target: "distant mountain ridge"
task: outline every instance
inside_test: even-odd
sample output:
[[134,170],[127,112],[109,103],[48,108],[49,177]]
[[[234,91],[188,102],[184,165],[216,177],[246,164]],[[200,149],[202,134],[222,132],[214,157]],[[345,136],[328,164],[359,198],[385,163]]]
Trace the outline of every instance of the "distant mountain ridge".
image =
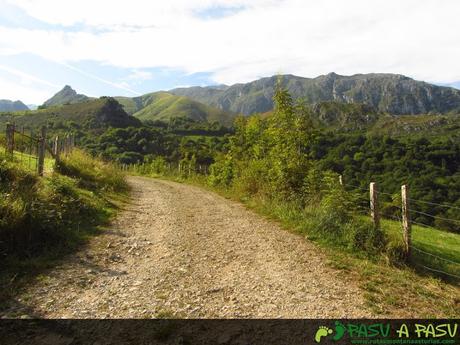
[[87,96],[82,94],[78,94],[71,86],[65,85],[63,89],[58,92],[51,98],[44,102],[44,106],[48,107],[51,106],[80,103],[92,99]]
[[37,129],[44,125],[48,125],[55,129],[68,127],[71,126],[85,130],[100,131],[109,127],[122,128],[132,126],[136,127],[142,125],[139,120],[127,114],[119,103],[114,99],[110,97],[102,97],[97,99],[91,99],[85,102],[46,107],[38,110],[25,111],[12,114],[4,113],[0,115],[0,125],[9,122],[13,122],[20,126]]
[[351,76],[342,76],[335,73],[331,73],[314,78],[305,78],[292,75],[273,76],[242,84],[236,84],[225,88],[215,87],[200,87],[178,88],[168,91],[176,95],[185,96],[202,103],[227,111],[248,115],[254,113],[264,113],[273,109],[273,95],[278,79],[282,80],[281,85],[286,88],[295,99],[302,98],[307,102],[313,104],[326,101],[332,101],[344,103],[361,103],[371,106],[379,111],[397,115],[407,114],[444,113],[451,111],[460,111],[460,90],[453,88],[433,85],[422,81],[417,81],[405,76],[396,74],[358,74]]
[[[215,108],[191,99],[187,97],[174,95],[163,91],[159,91],[136,97],[114,97],[114,99],[120,103],[125,111],[130,115],[144,121],[149,120],[153,121],[158,120],[166,121],[174,117],[186,117],[197,121],[218,122],[224,125],[231,125],[234,117],[231,113]],[[44,103],[45,107],[59,106],[87,102],[94,99],[82,94],[79,94],[67,84],[64,88]],[[214,87],[218,90],[223,90],[227,88],[226,84]]]
[[29,110],[29,108],[21,101],[20,100],[14,101],[2,99],[1,101],[0,99],[0,112],[8,111],[9,112],[20,111]]

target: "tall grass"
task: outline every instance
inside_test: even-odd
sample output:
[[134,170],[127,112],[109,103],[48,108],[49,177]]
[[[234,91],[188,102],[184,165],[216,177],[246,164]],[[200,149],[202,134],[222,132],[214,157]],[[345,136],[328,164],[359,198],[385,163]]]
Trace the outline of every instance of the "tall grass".
[[[97,232],[97,227],[107,222],[117,209],[111,200],[126,192],[128,188],[123,176],[116,168],[91,157],[82,151],[76,150],[62,160],[52,173],[40,177],[24,167],[15,160],[9,161],[0,151],[0,284],[6,284],[11,277],[24,276],[38,268],[47,267],[56,259],[76,248]],[[3,292],[9,291],[4,288]]]
[[76,180],[78,186],[86,189],[104,191],[125,192],[129,189],[124,177],[124,174],[111,163],[102,161],[102,160],[93,158],[83,151],[75,148],[69,156],[63,156],[56,165],[56,171],[61,174],[72,178]]

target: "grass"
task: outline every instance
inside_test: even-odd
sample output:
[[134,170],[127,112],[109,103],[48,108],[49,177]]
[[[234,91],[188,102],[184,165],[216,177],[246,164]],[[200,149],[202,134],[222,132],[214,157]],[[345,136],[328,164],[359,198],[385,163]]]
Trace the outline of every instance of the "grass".
[[[440,271],[446,272],[446,274],[438,272],[440,276],[447,279],[454,278],[452,275],[460,277],[460,234],[443,231],[432,227],[424,227],[416,225],[412,225],[412,252],[411,261],[415,266],[423,271],[430,271],[422,267],[423,266]],[[382,225],[391,238],[395,240],[401,240],[402,236],[401,223],[390,220],[382,220]]]
[[127,190],[127,186],[122,174],[109,164],[93,158],[81,151],[75,150],[55,167],[52,172],[42,177],[24,167],[19,159],[9,160],[0,152],[0,305],[17,293],[19,289],[44,270],[54,266],[66,255],[76,250],[93,236],[97,235],[102,227],[115,215],[118,207],[124,201]]
[[[31,172],[32,173],[37,173],[37,160],[38,160],[37,156],[17,151],[14,151],[13,158],[17,165],[23,169]],[[46,156],[44,163],[44,173],[49,174],[53,172],[54,168],[55,160],[51,157]]]
[[[316,243],[328,257],[328,265],[351,276],[364,292],[365,304],[378,317],[421,318],[458,318],[460,314],[460,288],[457,282],[434,275],[424,270],[420,270],[414,264],[419,264],[441,268],[447,272],[454,272],[451,266],[439,266],[439,262],[429,256],[422,256],[414,251],[412,261],[409,265],[393,265],[386,255],[367,255],[362,252],[351,249],[341,243],[322,236],[308,230],[311,222],[309,214],[287,203],[280,203],[260,198],[247,198],[231,189],[208,186],[205,176],[193,176],[189,178],[175,174],[165,176],[151,173],[152,177],[168,178],[177,182],[183,182],[199,186],[218,193],[224,196],[241,202],[258,213],[280,223],[282,227],[288,231],[295,232]],[[414,246],[449,260],[459,261],[460,235],[429,228],[414,226],[412,238]],[[383,229],[388,235],[390,241],[401,242],[401,228],[398,222],[387,220],[382,220]]]

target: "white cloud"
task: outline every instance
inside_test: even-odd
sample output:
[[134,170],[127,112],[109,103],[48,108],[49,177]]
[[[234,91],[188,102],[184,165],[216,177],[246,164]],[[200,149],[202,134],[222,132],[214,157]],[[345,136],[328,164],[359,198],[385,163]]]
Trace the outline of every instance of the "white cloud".
[[[16,0],[10,2],[24,9],[29,15],[45,22],[67,26],[79,25],[106,29],[100,32],[88,30],[67,32],[63,31],[15,29],[0,26],[0,54],[28,52],[67,64],[73,61],[92,60],[136,70],[151,67],[180,68],[189,73],[210,71],[215,82],[228,84],[247,81],[279,72],[308,76],[315,76],[333,71],[343,74],[375,72],[402,73],[422,80],[447,83],[460,80],[458,64],[460,57],[460,2],[456,0],[372,0],[328,0],[320,1],[290,0],[280,1],[180,0],[164,2],[135,0],[110,2],[82,0],[77,2],[50,0]],[[245,6],[245,9],[230,16],[213,20],[203,20],[195,16],[196,11],[218,6],[225,7]]]
[[132,70],[130,74],[125,78],[128,80],[149,80],[153,78],[153,74],[152,73],[148,71],[144,71],[135,69],[136,70]]

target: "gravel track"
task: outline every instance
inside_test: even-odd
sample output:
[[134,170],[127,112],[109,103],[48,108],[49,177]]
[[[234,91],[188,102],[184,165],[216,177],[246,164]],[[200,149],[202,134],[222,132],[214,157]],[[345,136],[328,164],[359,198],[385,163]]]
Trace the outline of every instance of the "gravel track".
[[346,273],[327,267],[325,255],[318,248],[300,236],[282,230],[278,225],[255,214],[239,204],[197,187],[168,181],[137,177],[128,177],[132,190],[132,200],[119,215],[112,225],[80,252],[66,259],[62,265],[52,270],[18,296],[11,310],[14,314],[53,318],[139,318],[162,317],[207,318],[332,318],[371,317],[371,313],[365,308],[361,291]]

